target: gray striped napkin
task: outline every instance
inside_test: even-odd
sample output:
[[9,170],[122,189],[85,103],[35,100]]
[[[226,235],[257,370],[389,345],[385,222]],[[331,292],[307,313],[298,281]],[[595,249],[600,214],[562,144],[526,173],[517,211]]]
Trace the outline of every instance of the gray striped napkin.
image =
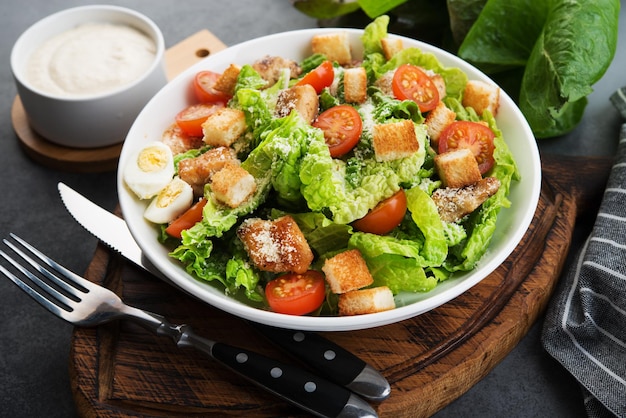
[[[580,383],[586,410],[589,417],[626,417],[626,123],[621,129],[617,154],[593,229],[573,263],[560,282],[548,307],[544,324],[542,339],[545,349],[569,371]],[[626,119],[626,89],[620,89],[610,99]]]

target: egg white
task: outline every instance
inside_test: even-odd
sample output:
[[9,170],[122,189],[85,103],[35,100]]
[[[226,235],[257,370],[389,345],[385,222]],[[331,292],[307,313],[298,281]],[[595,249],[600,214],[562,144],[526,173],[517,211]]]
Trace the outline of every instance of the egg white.
[[193,189],[189,184],[177,177],[175,177],[161,190],[148,206],[144,212],[144,216],[148,221],[159,224],[163,224],[168,223],[174,220],[188,209],[190,208],[193,202]]
[[141,199],[150,199],[159,193],[172,179],[175,173],[174,161],[171,149],[166,144],[156,141],[148,144],[135,152],[131,157],[124,170],[124,180],[128,187]]

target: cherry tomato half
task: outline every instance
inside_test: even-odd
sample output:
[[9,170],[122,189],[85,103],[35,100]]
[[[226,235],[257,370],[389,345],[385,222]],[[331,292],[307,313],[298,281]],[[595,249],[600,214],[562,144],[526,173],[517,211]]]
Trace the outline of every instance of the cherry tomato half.
[[168,235],[180,239],[182,238],[181,233],[182,231],[190,228],[198,222],[202,220],[203,214],[202,215],[203,209],[207,202],[206,198],[203,198],[196,203],[190,208],[171,223],[165,230]]
[[191,105],[177,114],[175,118],[176,122],[183,132],[188,135],[197,137],[199,136],[203,136],[202,125],[208,117],[220,108],[224,107],[224,104],[220,103],[201,103],[199,104]]
[[330,153],[333,158],[339,157],[349,152],[359,141],[362,131],[362,120],[357,110],[349,105],[339,105],[328,109],[319,115],[312,125],[317,128],[321,129],[324,133],[326,143],[329,147]]
[[296,83],[296,85],[301,85],[308,84],[314,87],[318,95],[322,92],[324,88],[330,86],[334,79],[334,71],[332,63],[329,61],[325,61],[315,69],[306,74],[303,78]]
[[364,217],[353,222],[352,226],[356,229],[362,232],[366,232],[383,235],[388,233],[400,224],[407,210],[407,204],[406,195],[403,189],[400,190],[389,198],[381,202]]
[[438,90],[436,86],[428,75],[418,67],[410,64],[403,64],[396,69],[392,81],[392,89],[396,98],[400,100],[411,100],[417,103],[421,112],[427,112],[435,108],[440,99]]
[[443,153],[454,149],[467,148],[471,149],[478,163],[481,174],[484,174],[492,168],[495,162],[493,155],[495,147],[494,142],[495,135],[491,129],[483,124],[475,122],[465,121],[457,121],[452,123],[444,129],[439,138],[438,145],[438,152]]
[[323,274],[317,271],[309,270],[302,274],[296,273],[287,273],[271,281],[266,285],[265,292],[266,297],[271,309],[275,312],[293,315],[303,315],[312,312],[321,306],[325,297],[325,280]]
[[199,102],[204,103],[214,103],[218,102],[223,103],[227,103],[231,97],[227,94],[218,90],[214,89],[215,82],[220,76],[220,74],[212,71],[200,71],[195,76],[193,82],[194,93]]

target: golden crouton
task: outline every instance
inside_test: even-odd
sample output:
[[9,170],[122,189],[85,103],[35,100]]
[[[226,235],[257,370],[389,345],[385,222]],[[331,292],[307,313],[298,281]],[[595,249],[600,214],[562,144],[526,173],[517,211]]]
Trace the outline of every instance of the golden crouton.
[[409,157],[419,150],[419,143],[415,131],[415,126],[413,120],[404,120],[399,122],[374,125],[372,141],[376,160],[380,162],[393,160],[401,158]]
[[482,178],[477,161],[472,151],[468,148],[461,148],[436,155],[434,159],[435,166],[444,186],[452,188],[458,188],[475,183]]
[[240,164],[233,149],[228,147],[215,147],[197,157],[184,159],[179,162],[178,169],[179,177],[192,186],[195,195],[200,196],[204,194],[204,185],[210,182],[213,174],[225,167],[226,164]]
[[373,278],[359,250],[353,249],[338,254],[333,257],[326,260],[322,268],[326,276],[326,280],[330,287],[333,293],[340,294],[361,288],[373,284]]
[[430,111],[426,117],[424,122],[427,128],[427,132],[431,141],[431,145],[436,148],[439,137],[445,128],[456,119],[456,113],[447,107],[441,100],[434,109]]
[[403,49],[403,41],[399,38],[390,38],[386,37],[381,39],[381,44],[384,57],[385,55],[386,60],[390,60],[396,53]]
[[305,238],[294,219],[287,215],[272,221],[253,218],[245,220],[239,228],[237,233],[254,265],[261,270],[275,273],[286,272],[304,273],[308,270],[313,258],[313,254]]
[[494,177],[486,177],[473,184],[460,188],[450,188],[438,189],[433,192],[432,198],[438,210],[441,219],[446,222],[455,222],[461,219],[475,210],[485,201],[496,193],[500,186],[500,181]]
[[304,85],[297,85],[280,92],[278,97],[275,111],[278,117],[284,117],[290,114],[292,110],[296,110],[303,120],[310,124],[317,116],[319,109],[319,99],[316,90],[310,85],[306,84]]
[[328,60],[337,62],[341,65],[346,65],[350,64],[352,60],[352,56],[350,47],[348,37],[346,32],[338,32],[338,33],[314,35],[311,40],[312,52],[325,55]]
[[174,122],[163,132],[161,140],[171,149],[173,155],[176,155],[192,149],[200,148],[203,144],[202,137],[190,136],[183,132],[177,123]]
[[237,207],[250,197],[256,190],[256,183],[255,178],[239,165],[230,163],[225,165],[225,167],[213,174],[211,180],[211,188],[217,200],[233,208]]
[[290,72],[290,78],[296,78],[301,74],[302,70],[298,63],[292,60],[277,56],[270,56],[268,55],[254,62],[252,66],[260,75],[264,79],[268,81],[268,85],[274,85],[280,78],[283,70],[288,69]]
[[391,290],[386,286],[356,290],[339,295],[338,305],[339,315],[344,316],[367,314],[390,310],[395,308],[395,302]]
[[356,67],[345,69],[343,78],[344,84],[344,95],[346,103],[363,103],[367,98],[367,74],[364,67]]
[[246,132],[246,124],[245,115],[241,110],[229,108],[221,108],[207,118],[202,126],[204,135],[203,140],[207,145],[218,147],[219,146],[230,146],[241,136]]
[[234,93],[235,86],[241,69],[238,65],[232,64],[217,78],[213,87],[214,89],[232,96]]
[[499,107],[499,102],[500,90],[498,86],[483,81],[475,80],[469,80],[466,85],[464,92],[462,103],[464,107],[473,107],[480,116],[485,109],[489,110],[495,117]]

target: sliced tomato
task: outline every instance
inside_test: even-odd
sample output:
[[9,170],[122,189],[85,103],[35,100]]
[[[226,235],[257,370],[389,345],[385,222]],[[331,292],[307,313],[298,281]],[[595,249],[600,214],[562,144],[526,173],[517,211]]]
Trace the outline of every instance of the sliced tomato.
[[347,153],[355,147],[359,140],[362,132],[362,120],[357,110],[353,107],[349,105],[339,105],[328,109],[320,114],[313,123],[312,125],[320,129],[324,132],[325,141],[329,148],[332,157],[337,158]]
[[471,149],[478,163],[481,174],[484,174],[492,168],[495,162],[493,154],[495,149],[494,142],[495,135],[491,129],[482,123],[467,121],[457,121],[452,123],[444,129],[440,135],[438,142],[438,152],[442,153],[456,149],[465,148]]
[[392,81],[392,89],[396,98],[400,100],[411,100],[418,104],[420,111],[424,113],[434,109],[440,100],[439,93],[436,86],[428,75],[418,67],[410,64],[403,64],[396,69]]
[[176,115],[175,119],[177,124],[185,134],[196,137],[203,136],[202,125],[210,115],[219,109],[224,107],[224,104],[220,103],[201,103],[192,105],[184,109]]
[[406,195],[403,189],[400,190],[389,198],[381,202],[369,212],[366,216],[352,223],[352,226],[359,231],[383,235],[388,233],[400,224],[407,210],[407,204]]
[[287,273],[271,281],[266,285],[265,292],[266,297],[271,309],[275,312],[293,315],[303,315],[312,312],[320,307],[324,300],[325,296],[325,280],[323,274],[317,271],[309,270],[302,274],[296,273]]
[[214,88],[216,81],[221,75],[218,73],[211,71],[200,71],[195,76],[193,82],[194,93],[199,102],[204,103],[227,103],[231,98],[229,95]]
[[313,70],[308,73],[300,80],[295,84],[300,85],[308,84],[314,87],[317,93],[320,94],[325,87],[329,87],[333,82],[334,78],[334,69],[332,63],[329,61],[325,61]]
[[202,212],[207,202],[207,198],[202,198],[190,208],[170,224],[165,230],[168,235],[180,239],[182,238],[181,234],[183,230],[189,229],[202,219]]

